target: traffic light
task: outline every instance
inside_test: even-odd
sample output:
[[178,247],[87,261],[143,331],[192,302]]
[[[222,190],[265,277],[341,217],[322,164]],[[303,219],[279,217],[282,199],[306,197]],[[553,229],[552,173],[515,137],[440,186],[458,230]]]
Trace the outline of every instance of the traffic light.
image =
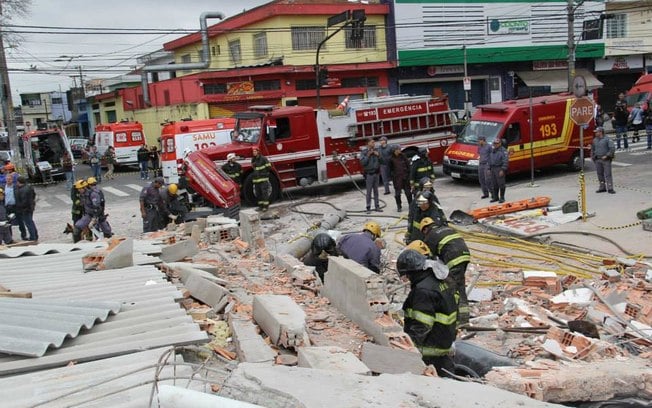
[[328,69],[321,67],[318,74],[319,81],[318,86],[322,86],[327,85],[328,81]]

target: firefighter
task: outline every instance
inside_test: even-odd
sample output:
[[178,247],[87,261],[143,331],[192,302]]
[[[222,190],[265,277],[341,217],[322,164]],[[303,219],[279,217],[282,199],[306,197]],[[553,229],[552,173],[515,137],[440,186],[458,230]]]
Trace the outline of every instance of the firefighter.
[[433,365],[440,377],[446,377],[454,373],[455,366],[451,356],[452,346],[456,336],[457,306],[458,296],[454,287],[446,282],[447,277],[443,271],[437,271],[432,269],[425,256],[412,249],[406,249],[399,254],[397,261],[397,271],[402,280],[409,280],[411,289],[402,307],[404,314],[404,330],[410,337],[421,354],[424,363]]
[[266,157],[262,155],[257,147],[254,147],[252,151],[253,156],[251,160],[252,171],[253,192],[257,200],[258,209],[261,211],[267,211],[270,201],[271,189],[270,178],[271,165]]
[[229,153],[227,156],[227,162],[221,167],[224,172],[240,186],[241,185],[242,166],[236,161],[237,158],[235,153]]
[[381,236],[381,227],[376,221],[368,221],[363,226],[363,231],[359,233],[344,235],[339,241],[337,245],[338,251],[346,258],[351,259],[364,266],[376,273],[380,273],[380,260],[381,250],[380,245],[376,242]]
[[178,185],[173,183],[166,188],[160,188],[160,194],[166,209],[166,211],[161,214],[162,218],[160,221],[162,226],[167,224],[168,220],[172,220],[175,224],[179,224],[185,221],[188,209],[180,200],[178,194]]
[[420,193],[414,201],[414,206],[412,206],[408,217],[408,221],[406,239],[406,245],[415,240],[423,240],[424,237],[421,231],[420,224],[423,219],[427,217],[438,220],[441,224],[447,224],[446,216],[440,207],[435,201],[435,195],[430,191],[427,190]]
[[328,256],[338,256],[339,254],[337,249],[335,240],[327,233],[318,233],[312,240],[310,249],[303,259],[303,263],[308,266],[314,266],[322,282],[324,282],[324,276],[328,268]]
[[465,282],[465,275],[468,264],[471,260],[469,249],[461,235],[451,228],[446,225],[431,218],[424,218],[420,224],[420,228],[424,236],[423,240],[427,245],[432,253],[444,262],[449,269],[452,278],[458,291],[460,296],[458,321],[459,325],[464,325],[469,323],[470,312],[466,293]]
[[417,187],[420,181],[424,177],[428,177],[431,181],[435,181],[435,175],[434,168],[432,163],[428,157],[428,149],[425,147],[419,147],[417,157],[415,161],[414,158],[411,165],[410,174],[410,182],[413,192],[416,196]]
[[[83,214],[85,190],[87,186],[87,182],[82,179],[75,181],[74,186],[71,190],[71,202],[72,200],[71,216],[73,225],[82,218]],[[82,238],[82,231],[70,226],[72,230],[73,236],[73,242],[79,242]]]
[[82,216],[74,225],[73,237],[77,236],[77,237],[81,236],[81,232],[90,225],[93,220],[96,220],[98,226],[105,238],[109,238],[113,235],[105,213],[105,200],[103,192],[97,185],[97,180],[93,177],[89,177],[86,181],[88,189],[82,200],[84,207]]
[[161,223],[159,214],[164,214],[167,219],[167,210],[159,192],[159,190],[164,184],[164,179],[161,177],[156,177],[150,184],[142,189],[139,197],[141,214],[143,221],[143,231],[144,233],[156,231],[165,226]]

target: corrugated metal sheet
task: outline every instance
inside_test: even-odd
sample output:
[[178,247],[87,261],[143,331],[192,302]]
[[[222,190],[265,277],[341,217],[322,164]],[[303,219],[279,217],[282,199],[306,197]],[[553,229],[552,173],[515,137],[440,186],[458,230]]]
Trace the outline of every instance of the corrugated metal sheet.
[[[7,259],[0,261],[0,284],[10,290],[31,292],[34,299],[112,301],[121,303],[121,312],[117,315],[108,317],[103,324],[95,326],[89,333],[67,341],[58,349],[49,351],[46,355],[36,358],[0,355],[0,376],[15,373],[64,365],[71,361],[83,362],[169,345],[181,345],[207,341],[208,337],[174,300],[182,297],[178,289],[166,280],[164,274],[154,267],[149,265],[83,273],[81,259],[85,251],[75,252]],[[134,254],[134,260],[144,255]]]
[[82,328],[87,330],[92,328],[97,322],[104,322],[110,314],[116,314],[120,311],[121,303],[111,302],[66,301],[53,300],[0,298],[0,353],[33,357],[43,356],[49,347],[59,348],[66,338],[76,338]]
[[0,258],[15,258],[25,256],[30,256],[69,252],[82,250],[87,251],[104,248],[108,245],[103,241],[97,241],[95,242],[82,242],[74,244],[59,243],[45,244],[40,244],[27,246],[11,247],[0,251]]
[[[15,256],[7,257],[0,262],[0,271],[10,268],[17,270],[24,265],[28,268],[33,268],[45,265],[49,265],[43,261],[45,259],[56,264],[56,269],[65,268],[77,268],[81,270],[82,266],[81,258],[89,253],[101,250],[106,247],[106,245],[99,247],[78,248],[72,251],[39,250],[38,252],[27,251]],[[133,261],[134,265],[152,265],[163,262],[157,257],[143,254],[134,250],[133,255]],[[12,250],[17,248],[10,248]]]
[[[40,406],[49,408],[68,407],[107,407],[116,408],[135,407],[140,408],[147,407],[156,372],[158,359],[165,353],[167,349],[156,349],[102,360],[0,379],[0,390],[11,390],[11,398],[3,398],[2,404],[3,408],[22,408]],[[189,378],[192,373],[192,366],[174,366],[170,364],[163,367],[160,373],[158,384],[167,384],[180,386],[206,392],[207,384],[199,379],[190,381],[183,378]],[[168,363],[182,363],[181,356],[171,357]]]

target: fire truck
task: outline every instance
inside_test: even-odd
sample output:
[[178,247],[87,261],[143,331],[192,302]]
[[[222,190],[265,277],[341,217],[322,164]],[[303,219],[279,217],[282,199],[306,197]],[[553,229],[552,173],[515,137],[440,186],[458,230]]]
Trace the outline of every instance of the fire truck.
[[[467,125],[460,133],[457,141],[448,148],[443,163],[443,172],[455,179],[477,179],[479,162],[478,147],[478,136],[485,136],[487,143],[491,144],[494,139],[499,139],[509,151],[509,163],[508,174],[530,170],[533,162],[535,170],[559,164],[565,164],[573,172],[581,169],[580,154],[580,129],[570,118],[570,108],[574,100],[572,95],[566,93],[528,99],[511,100],[492,104],[478,106]],[[584,157],[588,157],[596,122],[592,120],[583,132]],[[534,120],[530,124],[530,116]]]
[[263,106],[252,106],[249,111],[235,113],[236,121],[231,143],[200,150],[187,155],[184,162],[189,186],[217,207],[236,202],[231,189],[217,199],[222,186],[227,186],[224,172],[214,170],[220,167],[230,152],[236,153],[243,168],[242,196],[246,202],[254,203],[251,163],[252,150],[255,146],[272,164],[273,175],[270,180],[272,187],[272,199],[278,199],[283,190],[347,179],[362,172],[358,157],[361,148],[371,139],[388,138],[388,144],[399,144],[408,157],[412,157],[420,147],[428,148],[430,159],[435,163],[441,163],[446,148],[456,140],[452,130],[457,120],[457,111],[450,110],[447,97],[436,98],[425,96],[396,95],[362,100],[351,101],[346,109],[326,110],[300,106],[285,107]]
[[165,179],[166,183],[179,183],[179,175],[183,173],[183,157],[190,152],[223,144],[229,143],[231,133],[235,125],[235,118],[216,118],[214,119],[192,120],[183,120],[179,122],[169,122],[164,124],[161,131],[161,160],[162,174]]
[[68,153],[70,158],[73,158],[68,138],[62,130],[57,128],[51,128],[49,129],[41,129],[24,133],[21,137],[22,143],[19,147],[20,153],[24,158],[28,176],[31,181],[38,182],[48,183],[58,179],[63,179],[65,176],[62,164],[64,153]]
[[104,155],[108,147],[112,145],[115,150],[116,166],[133,165],[137,164],[137,151],[146,141],[143,131],[142,123],[129,121],[122,121],[120,122],[105,124],[98,124],[95,128],[95,132],[93,136],[92,141],[97,148],[98,153]]

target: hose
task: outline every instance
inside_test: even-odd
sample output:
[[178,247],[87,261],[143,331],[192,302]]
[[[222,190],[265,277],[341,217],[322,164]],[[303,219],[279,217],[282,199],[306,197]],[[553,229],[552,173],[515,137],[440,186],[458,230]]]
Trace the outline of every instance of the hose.
[[628,256],[633,257],[639,257],[643,258],[648,259],[652,258],[652,255],[636,254],[631,253],[614,241],[602,235],[595,233],[591,232],[573,231],[552,231],[548,232],[542,232],[529,235],[522,238],[525,239],[531,239],[539,236],[548,235],[576,234],[595,237],[601,239],[610,243],[620,250],[622,252]]

